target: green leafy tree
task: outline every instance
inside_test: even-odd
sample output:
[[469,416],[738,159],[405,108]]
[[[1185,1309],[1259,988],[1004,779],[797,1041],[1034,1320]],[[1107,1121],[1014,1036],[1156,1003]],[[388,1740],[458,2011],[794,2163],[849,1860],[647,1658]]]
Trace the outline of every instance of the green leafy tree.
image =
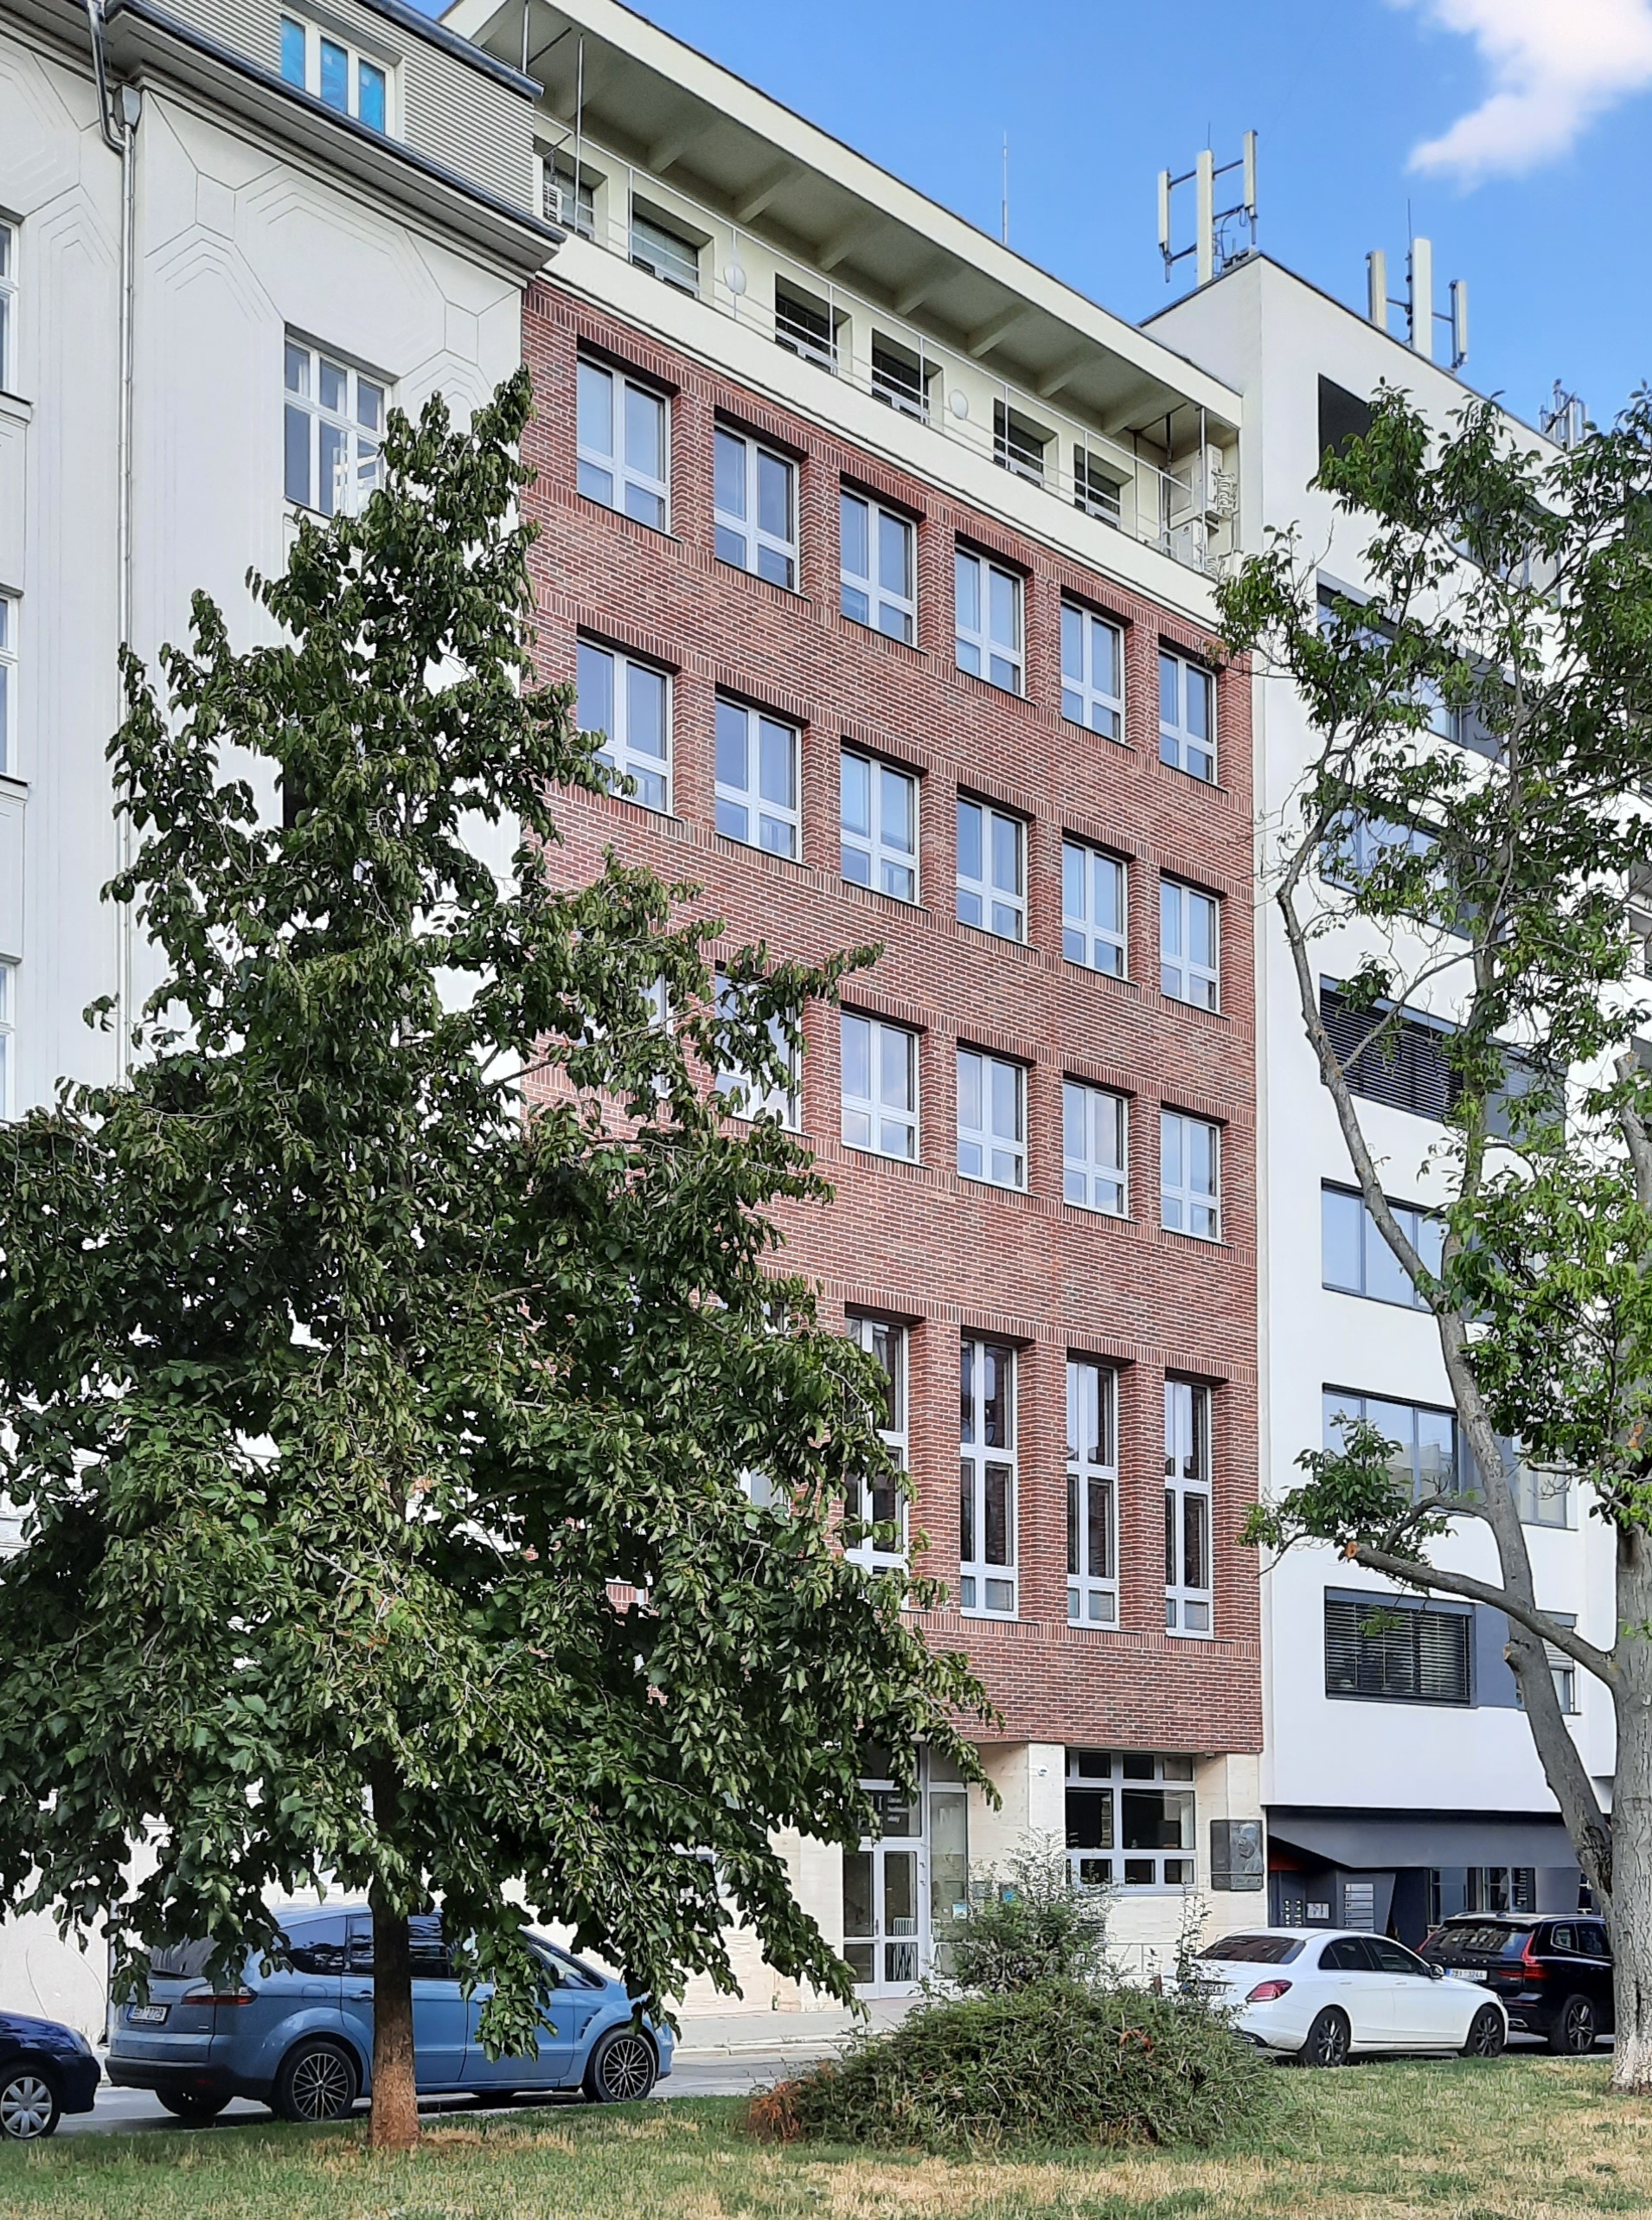
[[[1466,1454],[1457,1485],[1417,1499],[1380,1432],[1356,1426],[1336,1449],[1305,1453],[1303,1485],[1253,1516],[1252,1538],[1275,1550],[1317,1540],[1401,1584],[1474,1600],[1508,1614],[1509,1659],[1540,1757],[1582,1865],[1610,1920],[1617,1964],[1617,2085],[1652,2087],[1652,1094],[1638,1039],[1649,1013],[1637,896],[1652,851],[1652,398],[1641,395],[1612,427],[1556,456],[1516,439],[1494,405],[1472,401],[1437,436],[1401,393],[1382,393],[1367,435],[1325,457],[1318,481],[1363,536],[1373,603],[1317,605],[1316,580],[1294,533],[1277,536],[1219,589],[1225,640],[1293,685],[1313,737],[1301,786],[1271,834],[1271,887],[1300,994],[1302,1017],[1369,1216],[1434,1320]],[[1354,1080],[1404,1049],[1407,1005],[1446,1014],[1450,1103],[1440,1164],[1450,1191],[1438,1260],[1425,1257],[1387,1201]],[[1603,1647],[1540,1606],[1521,1518],[1515,1444],[1530,1487],[1572,1486],[1613,1537],[1617,1630]],[[1545,1644],[1599,1680],[1615,1708],[1618,1760],[1609,1817],[1563,1716]],[[1321,1015],[1318,949],[1353,922],[1370,952],[1343,990],[1357,1023],[1338,1048]],[[1501,1577],[1484,1581],[1434,1561],[1440,1537],[1468,1523],[1489,1529]]]
[[[845,1562],[836,1530],[845,1501],[891,1471],[878,1437],[880,1376],[778,1269],[773,1210],[826,1199],[804,1147],[771,1114],[732,1126],[710,1079],[732,1069],[778,1087],[806,998],[832,996],[843,964],[806,970],[749,949],[726,966],[738,991],[720,1010],[707,965],[716,921],[673,921],[690,890],[610,862],[592,887],[557,892],[544,867],[555,786],[608,784],[565,687],[533,690],[518,443],[530,401],[523,372],[458,433],[439,400],[387,430],[384,484],[359,517],[304,524],[282,578],[250,581],[279,641],[238,653],[214,604],[196,597],[190,650],[163,651],[168,702],[129,661],[126,720],[110,751],[137,851],[114,895],[138,907],[163,973],[142,1018],[131,1086],[78,1089],[0,1132],[0,1488],[22,1516],[23,1547],[0,1569],[0,1907],[109,1922],[119,1994],[144,1982],[149,1946],[209,1936],[221,1969],[278,1941],[265,1893],[332,1882],[370,1898],[376,1964],[372,2140],[404,2146],[416,2135],[407,1918],[437,1902],[493,1992],[482,2020],[491,2049],[531,2050],[541,2003],[523,1920],[556,1920],[625,1968],[637,2005],[658,2009],[693,1972],[731,1988],[728,1928],[749,1922],[777,1968],[847,1998],[851,1977],[791,1893],[774,1830],[855,1843],[874,1821],[858,1783],[861,1748],[931,1742],[980,1777],[956,1722],[982,1700],[958,1657],[932,1653],[903,1614],[930,1590]],[[498,873],[481,852],[499,829],[521,846]]]

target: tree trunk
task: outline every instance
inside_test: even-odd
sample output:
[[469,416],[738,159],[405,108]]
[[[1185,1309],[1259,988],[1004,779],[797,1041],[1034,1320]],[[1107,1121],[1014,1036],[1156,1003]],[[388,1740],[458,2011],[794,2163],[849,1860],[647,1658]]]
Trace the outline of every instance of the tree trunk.
[[388,1907],[375,1890],[373,1895],[375,2025],[368,2146],[379,2150],[409,2151],[416,2146],[420,2130],[417,2108],[408,1921],[406,1914]]
[[1623,1632],[1617,1651],[1621,1677],[1616,1691],[1617,1757],[1612,1817],[1613,1874],[1610,1923],[1614,1962],[1616,2040],[1611,2085],[1619,2091],[1652,2091],[1652,1546],[1645,1535],[1620,1529],[1617,1540],[1617,1620]]

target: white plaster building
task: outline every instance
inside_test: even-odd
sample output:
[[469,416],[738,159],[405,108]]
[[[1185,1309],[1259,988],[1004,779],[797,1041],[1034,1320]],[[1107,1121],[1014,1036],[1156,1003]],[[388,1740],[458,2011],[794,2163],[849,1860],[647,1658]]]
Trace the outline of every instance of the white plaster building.
[[[265,627],[243,586],[246,569],[279,570],[298,510],[349,499],[372,475],[375,432],[393,401],[412,411],[439,388],[462,414],[520,362],[522,288],[558,243],[537,202],[528,81],[394,0],[252,7],[238,0],[0,0],[0,1114],[49,1099],[58,1078],[113,1078],[124,1030],[89,1030],[80,1013],[102,996],[133,1010],[154,977],[152,960],[99,895],[118,863],[106,746],[119,719],[116,651],[124,637],[152,667],[160,644],[186,638],[190,593],[212,592],[241,645]],[[103,2024],[101,1972],[28,1921],[0,1928],[0,1997],[16,2008],[60,2011],[91,2031]],[[93,39],[101,38],[110,95],[101,122]]]
[[[1579,1877],[1502,1654],[1506,1633],[1498,1614],[1441,1599],[1416,1637],[1438,1645],[1440,1700],[1354,1695],[1347,1684],[1373,1679],[1354,1653],[1366,1597],[1386,1585],[1321,1549],[1297,1550],[1264,1577],[1265,1805],[1269,1820],[1272,1915],[1388,1928],[1414,1943],[1431,1918],[1461,1909],[1575,1908]],[[1370,1414],[1393,1438],[1413,1428],[1419,1457],[1438,1470],[1457,1453],[1450,1400],[1432,1319],[1411,1306],[1385,1243],[1363,1218],[1333,1110],[1306,1040],[1282,922],[1270,896],[1258,908],[1258,1199],[1264,1486],[1282,1493],[1297,1481],[1297,1456],[1324,1443],[1335,1414],[1367,1397],[1386,1406]],[[1251,255],[1150,320],[1148,326],[1241,390],[1246,401],[1240,541],[1259,547],[1265,528],[1298,523],[1325,585],[1358,596],[1367,587],[1358,529],[1309,486],[1323,448],[1357,424],[1380,382],[1402,388],[1443,428],[1468,390],[1452,373],[1264,256]],[[1610,1537],[1572,1491],[1567,1498],[1528,1494],[1528,1539],[1540,1601],[1609,1646],[1614,1621]],[[1256,790],[1265,864],[1313,746],[1301,703],[1284,680],[1257,677],[1254,687]],[[1425,1208],[1443,1196],[1435,1119],[1395,1103],[1363,1101],[1361,1113],[1393,1200]],[[1589,1676],[1566,1668],[1563,1683],[1589,1770],[1609,1797],[1613,1754],[1610,1701]],[[1443,1548],[1441,1562],[1495,1580],[1492,1537],[1470,1524]],[[1348,976],[1368,943],[1349,927],[1316,945],[1326,980]],[[1450,978],[1436,982],[1430,1011],[1450,1020]],[[1539,435],[1514,424],[1516,436],[1541,449]]]

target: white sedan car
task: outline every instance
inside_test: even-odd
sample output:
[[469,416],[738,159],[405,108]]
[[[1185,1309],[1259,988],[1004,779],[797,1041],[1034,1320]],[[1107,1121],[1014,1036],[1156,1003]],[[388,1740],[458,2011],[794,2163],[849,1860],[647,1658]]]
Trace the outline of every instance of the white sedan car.
[[1307,2064],[1337,2067],[1355,2052],[1456,2051],[1470,2056],[1495,2057],[1504,2047],[1508,2020],[1502,2003],[1471,1982],[1450,1977],[1388,1937],[1346,1931],[1278,1928],[1232,1934],[1209,1947],[1196,1961],[1199,1979],[1213,2003],[1234,2010],[1237,2031],[1267,2050],[1293,2055]]

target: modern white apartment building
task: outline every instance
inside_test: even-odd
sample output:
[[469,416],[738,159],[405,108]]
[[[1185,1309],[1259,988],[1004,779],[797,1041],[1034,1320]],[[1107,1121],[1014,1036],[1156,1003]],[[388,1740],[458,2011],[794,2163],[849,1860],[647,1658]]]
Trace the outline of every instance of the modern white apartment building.
[[[1431,1917],[1466,1908],[1575,1908],[1579,1878],[1502,1652],[1507,1633],[1500,1614],[1444,1599],[1421,1604],[1322,1550],[1300,1550],[1264,1575],[1263,1602],[1271,1908],[1276,1918],[1375,1925],[1414,1942]],[[1264,1482],[1275,1493],[1294,1485],[1299,1453],[1328,1441],[1339,1412],[1366,1415],[1412,1449],[1418,1479],[1431,1482],[1461,1467],[1437,1338],[1357,1200],[1332,1108],[1306,1040],[1282,922],[1265,883],[1258,906],[1258,1192]],[[1358,428],[1380,382],[1401,388],[1442,427],[1467,395],[1456,375],[1266,258],[1252,254],[1150,320],[1148,326],[1244,392],[1245,406],[1239,538],[1254,548],[1266,528],[1299,522],[1325,587],[1358,597],[1366,587],[1360,530],[1309,485],[1323,448]],[[1441,1198],[1444,1068],[1421,1025],[1395,1063],[1369,1075],[1361,1112],[1392,1199],[1424,1213]],[[1529,1540],[1540,1602],[1609,1645],[1614,1620],[1610,1537],[1575,1498],[1526,1488]],[[1314,746],[1300,703],[1283,680],[1256,678],[1253,710],[1260,857],[1265,872]],[[1609,1796],[1613,1753],[1610,1703],[1586,1675],[1559,1665],[1555,1672],[1589,1769]],[[1327,1010],[1366,948],[1357,927],[1317,943]],[[1470,1525],[1442,1550],[1442,1562],[1495,1579],[1492,1537]],[[1437,979],[1425,1014],[1450,1022],[1453,983]],[[1397,1630],[1377,1633],[1370,1599],[1380,1593],[1399,1614]]]
[[[186,639],[192,592],[210,591],[243,645],[262,624],[244,587],[246,569],[279,570],[297,516],[357,501],[374,481],[386,409],[444,391],[461,415],[521,361],[522,290],[558,241],[537,201],[530,84],[394,0],[329,0],[325,6],[245,0],[0,0],[0,1115],[50,1099],[59,1077],[106,1081],[117,1075],[125,1027],[90,1030],[81,1012],[105,996],[129,1016],[155,978],[150,955],[99,894],[119,861],[105,747],[120,717],[116,653],[125,638],[152,667],[160,644]],[[45,2005],[101,2027],[101,1967],[60,1947],[42,1922],[0,1928],[0,1998],[21,2010]]]

